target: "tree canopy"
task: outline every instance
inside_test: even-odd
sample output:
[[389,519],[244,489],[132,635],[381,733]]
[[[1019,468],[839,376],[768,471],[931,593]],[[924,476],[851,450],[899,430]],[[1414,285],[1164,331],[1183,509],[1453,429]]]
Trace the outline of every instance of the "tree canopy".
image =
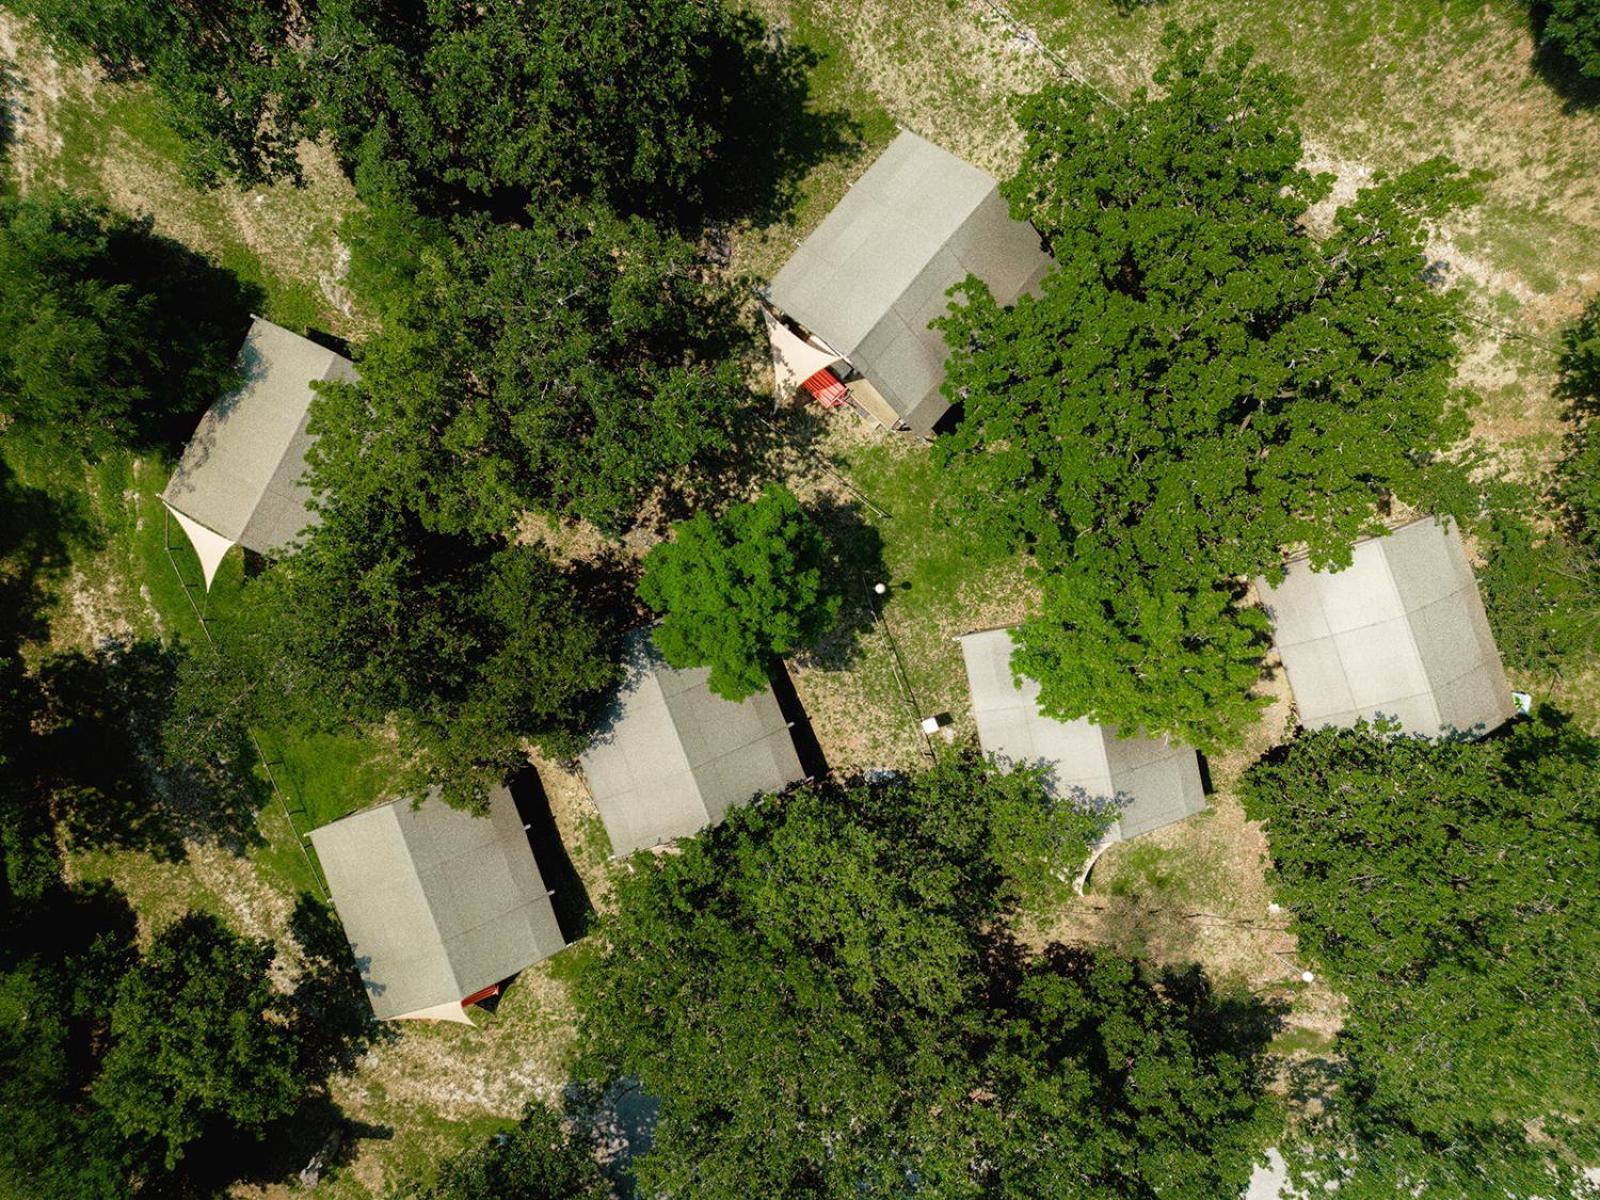
[[[147,703],[141,679],[165,676],[160,648],[142,642],[113,648],[109,664],[92,655],[22,653],[26,642],[49,634],[41,615],[48,586],[65,566],[66,539],[75,535],[59,498],[18,484],[0,462],[0,1125],[0,1192],[49,1200],[121,1200],[125,1197],[209,1194],[250,1167],[253,1138],[275,1117],[299,1113],[370,1033],[370,1009],[337,926],[339,956],[332,960],[305,904],[297,911],[292,930],[302,949],[292,992],[268,975],[272,947],[237,935],[210,916],[186,916],[157,934],[141,954],[134,910],[115,887],[68,877],[66,850],[113,843],[183,853],[139,824],[171,801],[175,783],[153,729],[129,729],[126,706]],[[134,738],[156,743],[146,757],[130,758]]]
[[154,234],[147,222],[132,220],[70,195],[0,197],[0,410],[33,435],[95,454],[119,445],[140,448],[176,443],[191,432],[198,415],[238,379],[234,361],[254,298],[229,275],[187,250]]
[[1569,425],[1564,454],[1540,488],[1512,482],[1496,483],[1487,497],[1489,548],[1479,577],[1487,611],[1504,660],[1515,667],[1559,673],[1581,668],[1586,658],[1600,652],[1600,418],[1600,301],[1595,301],[1563,334],[1557,395],[1566,402]]
[[86,6],[70,0],[10,0],[10,6],[33,16],[58,48],[93,55],[115,78],[148,80],[169,123],[186,139],[190,176],[205,184],[228,178],[246,186],[300,176],[299,140],[327,133],[349,171],[376,153],[408,164],[406,202],[434,216],[464,210],[518,211],[538,195],[603,196],[626,210],[685,215],[711,208],[759,206],[799,168],[774,132],[804,119],[805,82],[803,58],[769,43],[761,20],[724,3],[644,0],[622,5],[600,0],[494,0],[469,6],[444,0],[319,0],[315,3],[167,0],[111,0]]
[[703,512],[675,526],[672,540],[658,545],[648,554],[639,588],[641,599],[665,617],[652,636],[668,662],[680,668],[710,666],[710,690],[734,701],[766,689],[773,659],[790,653],[825,633],[837,616],[842,597],[828,542],[788,489],[772,483],[754,503],[735,505],[717,519]]
[[1557,469],[1557,496],[1565,510],[1568,531],[1574,539],[1600,554],[1600,298],[1596,298],[1564,333],[1560,360],[1559,396],[1567,403],[1570,433],[1566,454]]
[[751,144],[770,141],[756,113],[778,111],[794,88],[791,65],[765,45],[765,29],[757,19],[717,2],[689,4],[656,0],[620,5],[598,0],[495,0],[471,6],[427,0],[380,4],[369,0],[322,0],[306,67],[318,127],[329,130],[346,162],[357,163],[374,143],[409,165],[416,188],[410,198],[424,211],[437,214],[471,206],[515,213],[536,197],[603,195],[624,210],[679,211],[714,197],[755,165]]
[[1024,163],[1002,189],[1017,217],[1034,222],[1057,261],[1040,294],[1002,309],[978,280],[968,279],[943,327],[952,348],[946,394],[964,404],[964,419],[933,451],[956,478],[959,519],[977,547],[995,554],[1026,548],[1040,568],[1042,608],[1019,629],[1019,664],[1042,683],[1041,704],[1054,715],[1175,734],[1204,748],[1231,740],[1254,713],[1246,693],[1264,649],[1264,622],[1244,606],[1245,580],[1277,569],[1284,548],[1304,544],[1318,566],[1346,562],[1352,540],[1378,529],[1379,510],[1395,496],[1417,506],[1449,506],[1462,498],[1440,461],[1468,430],[1454,381],[1456,298],[1427,281],[1424,245],[1428,224],[1473,194],[1468,181],[1440,159],[1375,183],[1331,216],[1325,237],[1307,231],[1330,184],[1304,170],[1291,83],[1238,44],[1217,51],[1211,30],[1168,28],[1154,95],[1141,88],[1124,107],[1111,107],[1083,84],[1052,85],[1020,106]]
[[161,1143],[169,1168],[212,1123],[248,1132],[293,1112],[305,1090],[285,1000],[267,973],[275,953],[269,942],[237,937],[212,916],[191,913],[159,933],[141,962],[119,982],[110,1018],[111,1044],[93,1094],[125,1134]]
[[1267,1130],[1257,1052],[1198,972],[1161,977],[1115,956],[1057,948],[1031,956],[1008,933],[1017,908],[1062,895],[1104,818],[1049,801],[1035,772],[1004,773],[979,759],[948,759],[926,773],[874,785],[813,787],[737,809],[722,825],[618,877],[615,911],[602,917],[602,951],[579,982],[585,1069],[597,1080],[632,1076],[661,1106],[654,1146],[636,1165],[641,1192],[714,1198],[758,1195],[891,1196],[913,1189],[947,1197],[1071,1195],[1208,1198],[1241,1194]]
[[352,492],[323,501],[321,522],[305,547],[249,586],[242,612],[221,631],[221,654],[195,658],[180,687],[180,711],[260,717],[315,727],[371,728],[393,719],[415,787],[441,786],[448,802],[472,805],[524,764],[529,739],[556,753],[575,753],[587,718],[617,677],[614,627],[582,593],[574,577],[540,547],[431,532],[414,513],[378,494]]
[[1600,4],[1593,0],[1533,0],[1532,6],[1539,21],[1543,38],[1588,79],[1600,79]]
[[396,303],[361,359],[361,383],[331,389],[314,407],[320,440],[313,465],[318,486],[334,494],[371,475],[433,528],[499,537],[528,510],[585,517],[613,532],[629,524],[643,499],[666,478],[685,488],[708,451],[728,445],[727,420],[748,392],[734,356],[746,336],[735,320],[732,291],[703,274],[694,247],[638,218],[620,218],[600,207],[548,205],[529,212],[522,225],[495,225],[480,219],[458,223],[453,237],[423,250],[415,290]]
[[1548,709],[1502,738],[1470,742],[1383,736],[1372,729],[1305,731],[1248,772],[1242,794],[1247,815],[1265,822],[1278,886],[1303,948],[1350,1003],[1339,1041],[1349,1063],[1333,1121],[1301,1166],[1313,1181],[1340,1179],[1339,1194],[1364,1198],[1423,1192],[1485,1199],[1585,1194],[1572,1161],[1593,1161],[1600,1144],[1600,1070],[1593,1049],[1600,1031],[1593,990],[1600,966],[1600,743]]
[[8,5],[35,18],[60,50],[90,53],[115,79],[148,78],[168,122],[186,139],[188,175],[200,183],[214,183],[226,176],[247,187],[300,172],[295,146],[302,135],[306,103],[302,65],[293,47],[308,36],[307,18],[317,7],[283,0],[100,0],[90,5],[68,0],[8,0]]

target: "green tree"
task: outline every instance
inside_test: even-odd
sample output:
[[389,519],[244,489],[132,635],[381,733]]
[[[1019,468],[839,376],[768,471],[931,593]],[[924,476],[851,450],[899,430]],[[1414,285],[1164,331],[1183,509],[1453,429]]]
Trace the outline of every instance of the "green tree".
[[1350,1003],[1339,1042],[1349,1065],[1331,1121],[1300,1168],[1314,1184],[1337,1178],[1340,1196],[1449,1195],[1478,1199],[1587,1194],[1573,1167],[1600,1152],[1600,1062],[1592,1051],[1600,1032],[1594,991],[1600,957],[1600,743],[1548,709],[1502,738],[1470,743],[1384,736],[1371,729],[1307,731],[1248,771],[1242,794],[1247,815],[1265,822],[1278,886],[1303,948]]
[[432,532],[409,510],[394,506],[383,493],[352,494],[325,502],[320,525],[304,548],[250,588],[257,613],[227,635],[220,655],[192,683],[197,708],[226,712],[232,705],[243,718],[265,711],[318,725],[375,725],[394,718],[418,785],[438,783],[452,802],[472,803],[526,762],[524,740],[533,739],[557,754],[577,751],[586,717],[617,676],[613,628],[588,605],[575,583],[541,548]]
[[777,118],[795,89],[789,59],[766,48],[766,28],[755,18],[722,4],[647,0],[621,5],[599,0],[494,0],[469,6],[435,0],[321,0],[306,70],[315,98],[317,119],[349,164],[362,160],[374,140],[411,167],[416,206],[434,216],[478,206],[514,213],[537,197],[605,195],[622,208],[681,212],[727,186],[754,163],[753,146],[770,142],[771,125],[754,118],[759,111]]
[[365,349],[360,384],[332,388],[315,405],[319,441],[313,467],[319,486],[333,494],[377,480],[400,502],[414,507],[431,528],[500,537],[529,510],[586,517],[610,531],[625,527],[650,491],[667,479],[684,488],[707,453],[728,445],[728,418],[748,393],[734,356],[744,345],[731,289],[704,276],[693,246],[636,218],[620,219],[601,208],[547,205],[529,213],[523,227],[463,221],[448,242],[423,251],[415,292],[395,299],[383,329]]
[[283,998],[268,973],[275,953],[269,942],[238,937],[209,914],[189,913],[159,933],[144,958],[118,985],[110,1021],[111,1044],[92,1094],[126,1136],[149,1139],[162,1146],[168,1168],[209,1128],[259,1134],[269,1122],[293,1112],[309,1087],[296,1068],[300,1060]]
[[674,527],[673,540],[659,544],[648,554],[638,592],[646,604],[664,616],[653,637],[668,662],[680,668],[710,666],[710,689],[729,699],[737,701],[767,688],[772,659],[788,654],[815,639],[833,625],[842,599],[828,541],[785,487],[770,483],[756,502],[735,505],[718,519],[702,512]]
[[1009,934],[1018,910],[1060,900],[1104,818],[1049,801],[1035,772],[1004,773],[980,759],[948,758],[925,774],[867,786],[816,786],[740,809],[671,856],[640,856],[619,880],[615,908],[602,919],[601,952],[579,982],[584,1070],[595,1080],[632,1076],[661,1106],[654,1147],[636,1163],[641,1193],[706,1197],[935,1195],[947,1197],[1074,1195],[1214,1198],[1241,1193],[1267,1130],[1258,1052],[1199,975],[1158,977],[1114,957],[1059,948],[1031,957]]
[[0,1104],[6,1135],[0,1139],[0,1192],[48,1200],[116,1200],[131,1194],[130,1176],[160,1177],[160,1165],[122,1135],[88,1096],[109,1024],[110,999],[120,978],[137,960],[134,914],[124,898],[107,886],[69,888],[58,874],[50,886],[0,918]]
[[249,186],[300,173],[295,148],[303,131],[306,103],[301,59],[291,48],[308,34],[306,19],[317,7],[278,0],[101,0],[89,5],[72,0],[7,0],[7,5],[34,18],[57,47],[73,54],[89,53],[116,79],[147,78],[170,125],[185,138],[189,153],[184,166],[193,179],[209,185],[225,175]]
[[964,400],[965,419],[933,451],[958,484],[957,516],[983,553],[1030,552],[1040,568],[1045,603],[1022,629],[1023,663],[1038,671],[1048,712],[1172,734],[1206,747],[1231,741],[1255,710],[1242,694],[1264,649],[1259,619],[1244,614],[1244,584],[1254,574],[1277,571],[1283,546],[1305,545],[1318,566],[1347,562],[1351,541],[1379,528],[1377,509],[1395,495],[1417,506],[1454,508],[1468,498],[1459,477],[1439,462],[1468,432],[1454,380],[1456,298],[1425,279],[1427,226],[1473,192],[1456,170],[1438,159],[1373,185],[1335,213],[1324,238],[1307,233],[1308,212],[1330,186],[1304,169],[1291,82],[1238,45],[1217,51],[1211,30],[1168,28],[1155,85],[1116,109],[1083,84],[1057,84],[1028,99],[1019,111],[1026,146],[1020,171],[1002,186],[1016,216],[1037,226],[1058,263],[1039,295],[1002,309],[978,280],[967,280],[943,326],[952,351],[945,391]]
[[1096,570],[1097,558],[1085,555],[1041,577],[1041,599],[1037,613],[1014,631],[1013,671],[1041,682],[1039,703],[1045,711],[1120,728],[1179,732],[1187,743],[1198,746],[1225,745],[1254,720],[1264,701],[1252,693],[1268,638],[1268,622],[1258,609],[1242,607],[1236,584],[1159,592],[1137,581],[1115,594]]
[[1587,78],[1600,80],[1600,5],[1594,0],[1535,0],[1532,6],[1541,24],[1542,37]]
[[1581,668],[1586,657],[1600,651],[1600,419],[1600,301],[1595,302],[1564,332],[1557,394],[1566,402],[1569,430],[1563,458],[1557,463],[1547,491],[1505,481],[1490,487],[1483,506],[1489,513],[1483,569],[1478,573],[1486,608],[1505,662],[1522,669],[1557,672]]
[[1557,469],[1557,497],[1566,509],[1570,532],[1579,541],[1600,553],[1600,298],[1595,299],[1563,335],[1558,393],[1566,401],[1571,428],[1567,452]]
[[612,1193],[595,1160],[593,1144],[581,1134],[564,1130],[560,1116],[548,1107],[530,1103],[517,1126],[480,1145],[461,1152],[441,1164],[435,1177],[424,1186],[408,1186],[395,1192],[397,1200],[496,1200],[608,1200]]
[[1503,661],[1516,669],[1559,673],[1600,649],[1600,559],[1592,549],[1569,538],[1559,527],[1551,528],[1523,506],[1510,506],[1494,510],[1487,522],[1484,565],[1477,574],[1488,617]]
[[39,198],[0,197],[0,409],[20,430],[94,454],[120,445],[145,448],[186,438],[200,412],[237,381],[235,356],[247,324],[251,296],[229,275],[182,248],[153,234],[147,222],[133,221],[85,201],[64,195]]

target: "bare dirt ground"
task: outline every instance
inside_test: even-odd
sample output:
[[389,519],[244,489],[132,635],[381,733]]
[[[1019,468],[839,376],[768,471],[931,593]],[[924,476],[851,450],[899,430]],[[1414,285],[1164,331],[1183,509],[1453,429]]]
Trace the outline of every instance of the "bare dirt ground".
[[1268,844],[1260,824],[1247,820],[1236,794],[1241,774],[1254,760],[1292,731],[1290,692],[1281,671],[1275,671],[1258,689],[1272,701],[1241,747],[1207,761],[1212,787],[1209,811],[1109,849],[1096,863],[1083,897],[1070,904],[1057,922],[1034,931],[1037,937],[1117,947],[1172,967],[1198,961],[1223,988],[1241,988],[1280,1009],[1283,1031],[1304,1031],[1319,1045],[1338,1031],[1342,1000],[1320,979],[1304,983],[1296,938],[1289,932],[1287,913],[1273,911]]

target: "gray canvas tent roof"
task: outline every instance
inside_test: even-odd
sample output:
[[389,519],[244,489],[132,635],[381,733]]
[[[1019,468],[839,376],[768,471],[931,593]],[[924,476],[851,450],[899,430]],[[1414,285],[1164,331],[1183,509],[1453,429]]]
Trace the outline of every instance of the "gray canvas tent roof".
[[1426,518],[1355,546],[1351,566],[1336,572],[1315,572],[1304,559],[1290,563],[1286,579],[1276,588],[1258,579],[1261,601],[1273,623],[1276,641],[1303,724],[1309,727],[1353,725],[1357,719],[1392,718],[1407,732],[1424,735],[1479,734],[1495,729],[1513,714],[1512,700],[1471,568],[1456,527]]
[[874,385],[909,428],[926,437],[949,406],[940,393],[948,351],[941,334],[927,326],[948,308],[947,289],[972,274],[987,282],[999,302],[1007,305],[1038,285],[1052,265],[1030,225],[1014,220],[991,177],[912,133],[902,132],[877,159],[771,282],[771,301],[831,347]]
[[982,749],[1023,765],[1043,764],[1050,769],[1049,789],[1053,795],[1079,794],[1088,801],[1116,801],[1121,813],[1108,831],[1106,841],[1125,840],[1175,822],[1207,807],[1195,750],[1141,735],[1121,739],[1115,730],[1084,719],[1063,722],[1042,714],[1038,708],[1039,684],[1026,678],[1019,686],[1009,667],[1013,646],[1009,629],[994,629],[960,637]]
[[717,696],[708,689],[709,669],[680,670],[664,663],[647,630],[629,638],[624,661],[627,674],[607,720],[581,758],[584,775],[618,856],[688,835],[720,822],[730,808],[805,778],[788,725],[770,688],[737,704]]
[[317,517],[305,507],[312,494],[303,479],[311,438],[306,429],[313,382],[327,380],[353,381],[357,376],[351,363],[334,352],[258,317],[252,324],[239,358],[243,379],[239,389],[217,401],[202,418],[161,498],[174,513],[229,542],[268,555],[285,551]]
[[431,797],[418,806],[406,798],[364,810],[317,829],[310,834],[376,1014],[383,1018],[460,1016],[459,1001],[563,949],[566,944],[510,791],[502,786],[490,795],[489,816],[474,816]]

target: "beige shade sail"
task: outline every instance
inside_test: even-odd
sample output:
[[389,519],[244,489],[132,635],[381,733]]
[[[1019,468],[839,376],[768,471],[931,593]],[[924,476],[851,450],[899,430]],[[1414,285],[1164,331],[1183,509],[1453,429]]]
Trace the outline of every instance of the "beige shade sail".
[[185,532],[201,563],[205,588],[208,592],[220,564],[227,553],[236,543],[200,524],[163,501],[164,505]]
[[840,356],[820,340],[803,338],[767,311],[763,310],[773,354],[776,393],[780,401],[787,401],[804,381],[822,369],[831,367],[840,361]]
[[475,1024],[467,1013],[461,1001],[448,1001],[437,1005],[406,1013],[399,1014],[392,1019],[401,1020],[439,1021],[465,1024],[471,1027]]

